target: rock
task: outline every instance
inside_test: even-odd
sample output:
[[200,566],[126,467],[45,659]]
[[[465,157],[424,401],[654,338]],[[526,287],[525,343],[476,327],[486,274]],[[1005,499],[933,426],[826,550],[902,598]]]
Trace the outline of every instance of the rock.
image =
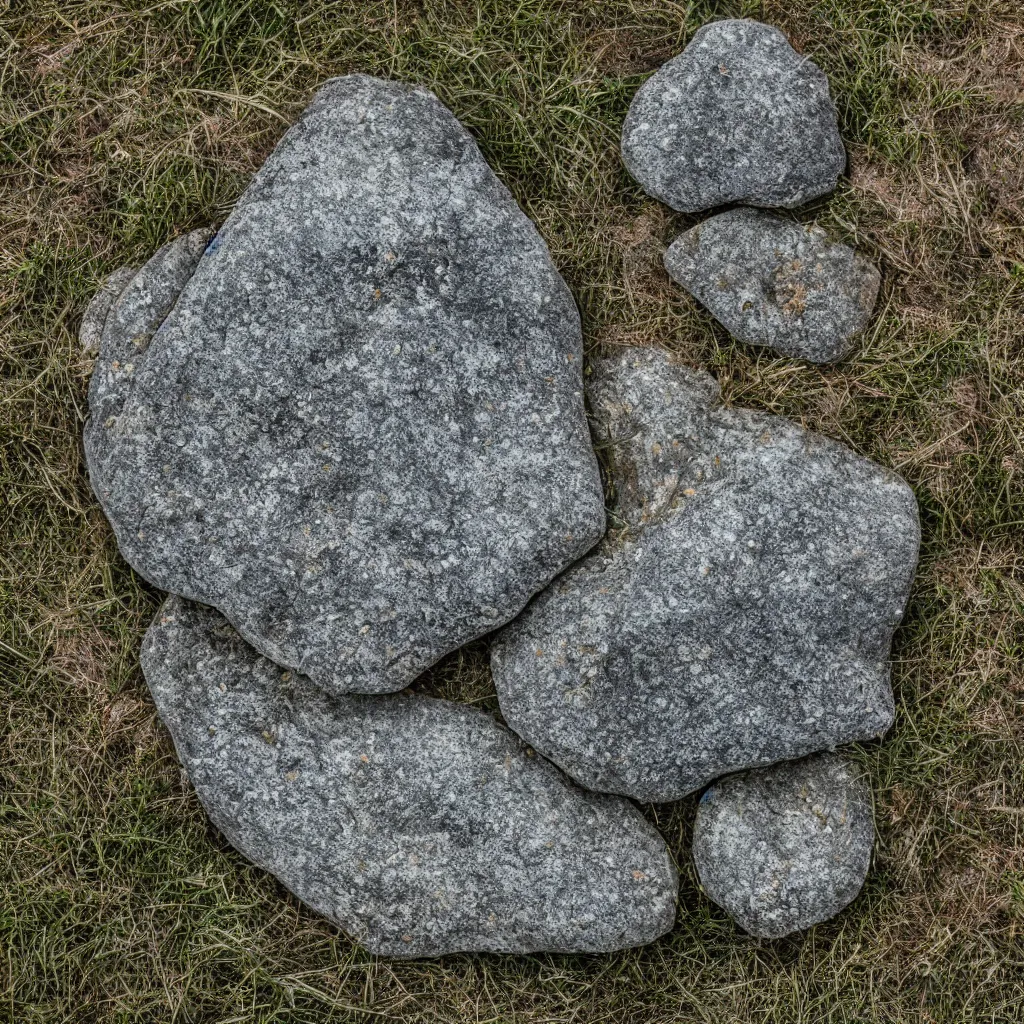
[[867,326],[878,294],[880,278],[876,268],[846,245],[830,242],[822,228],[792,222],[777,215],[750,209],[736,209],[708,219],[681,236],[668,250],[663,261],[670,276],[702,302],[733,336],[750,344],[768,346],[781,354],[823,363],[841,359],[851,352],[855,336]]
[[607,951],[651,941],[672,927],[678,877],[661,835],[626,800],[584,793],[488,715],[472,708],[420,696],[334,696],[257,655],[215,610],[171,598],[148,631],[143,648],[144,674],[190,779],[213,822],[241,853],[280,879],[300,899],[341,926],[373,952],[393,956],[435,956],[454,951]]
[[108,314],[84,442],[91,477],[126,559],[152,584],[218,608],[261,653],[339,693],[399,690],[444,654],[509,620],[541,588],[598,540],[604,529],[603,495],[583,409],[580,317],[541,237],[488,167],[470,136],[430,92],[357,75],[327,82],[265,164],[203,255],[189,243],[163,250],[135,278]]
[[644,83],[635,96],[624,123],[621,148],[626,167],[647,192],[677,210],[691,213],[731,202],[774,207],[794,207],[833,191],[846,163],[845,154],[826,77],[812,62],[794,51],[781,31],[751,20],[721,20],[702,26],[682,53],[668,62]]
[[182,289],[191,277],[213,232],[202,229],[179,237],[159,249],[142,269],[124,268],[113,273],[91,302],[83,319],[80,335],[84,350],[100,354],[93,369],[89,392],[90,420],[86,428],[87,455],[94,438],[101,444],[115,431],[137,369],[145,360],[152,339],[173,307]]
[[867,874],[875,834],[869,785],[844,756],[825,754],[720,779],[704,793],[698,806],[692,851],[704,892],[752,936],[776,938],[809,928],[836,915],[858,895]]
[[135,275],[138,268],[131,266],[126,266],[118,269],[108,276],[90,302],[83,316],[79,332],[79,338],[83,351],[88,354],[99,354],[102,336],[110,309],[127,285]]
[[672,364],[657,350],[633,349],[596,366],[590,391],[596,435],[608,452],[619,530],[534,600],[523,615],[498,635],[492,647],[492,668],[503,715],[511,728],[581,783],[594,789],[655,801],[678,799],[725,773],[789,759],[886,732],[894,718],[888,659],[891,638],[906,603],[917,557],[919,528],[914,495],[900,478],[843,447],[777,416],[721,406],[713,378]]

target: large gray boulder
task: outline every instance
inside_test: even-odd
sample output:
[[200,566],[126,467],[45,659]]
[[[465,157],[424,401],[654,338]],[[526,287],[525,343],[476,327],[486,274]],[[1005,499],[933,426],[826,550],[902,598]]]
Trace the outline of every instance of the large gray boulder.
[[886,732],[894,718],[889,666],[890,640],[906,604],[917,558],[919,527],[914,495],[900,478],[845,448],[777,416],[721,406],[713,378],[672,364],[663,353],[635,348],[596,366],[590,391],[597,438],[608,450],[619,528],[592,554],[564,574],[495,638],[492,667],[503,716],[511,727],[573,777],[593,789],[656,801],[677,799],[725,773],[801,756]]
[[453,951],[606,951],[652,941],[673,926],[677,875],[663,839],[628,801],[583,792],[486,713],[422,696],[334,696],[259,656],[215,610],[173,598],[164,605],[145,638],[142,659],[146,679],[190,779],[213,822],[244,855],[273,874],[306,903],[341,926],[373,952],[399,957],[434,956]]
[[160,251],[107,306],[106,294],[88,316],[85,344],[94,344],[97,321],[104,320],[84,445],[91,479],[128,562],[152,584],[217,607],[261,653],[337,692],[397,691],[444,654],[509,620],[544,585],[597,541],[604,529],[603,495],[583,409],[580,317],[541,237],[485,163],[471,136],[430,92],[356,75],[328,82],[268,159],[204,253],[193,236]]
[[795,52],[781,31],[754,21],[729,19],[703,25],[683,52],[668,62],[643,84],[632,101],[623,128],[621,152],[628,170],[647,192],[679,211],[693,212],[732,202],[773,207],[793,207],[833,191],[847,161],[825,75],[811,61]]
[[851,352],[857,336],[869,323],[881,282],[877,268],[846,245],[831,242],[821,227],[800,224],[764,211],[740,208],[710,218],[679,237],[666,252],[664,262],[670,277],[694,295],[738,340],[771,348],[782,354],[821,363],[839,360]]
[[857,896],[866,877],[875,835],[869,785],[847,758],[836,754],[825,754],[720,779],[701,796],[694,829],[693,854],[703,891],[751,935],[775,939],[813,926],[836,915]]

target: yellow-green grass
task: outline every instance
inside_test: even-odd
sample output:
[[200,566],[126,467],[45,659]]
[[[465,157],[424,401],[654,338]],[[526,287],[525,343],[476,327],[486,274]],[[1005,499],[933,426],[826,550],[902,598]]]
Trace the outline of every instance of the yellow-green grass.
[[[338,3],[258,0],[15,0],[0,7],[0,1022],[268,1021],[536,1022],[1015,1021],[1024,1019],[1024,21],[1017,0],[770,0],[764,3],[627,0],[391,0]],[[175,233],[220,221],[275,142],[324,78],[357,70],[429,86],[473,132],[492,165],[539,227],[577,297],[590,354],[625,344],[659,344],[719,377],[728,400],[785,414],[903,472],[920,499],[924,536],[919,578],[893,653],[898,722],[886,740],[856,753],[874,779],[879,840],[866,891],[836,920],[783,942],[751,940],[701,895],[687,852],[694,802],[648,809],[677,854],[683,879],[678,923],[670,937],[643,949],[602,956],[449,956],[437,961],[391,962],[370,957],[237,855],[207,822],[157,721],[138,668],[139,639],[160,598],[121,561],[84,474],[80,441],[89,368],[75,337],[87,299],[111,269],[144,259]],[[618,130],[635,87],[708,19],[744,14],[776,23],[830,75],[852,164],[836,195],[805,212],[876,259],[885,278],[877,319],[852,360],[819,369],[735,343],[666,276],[659,261],[666,243],[691,222],[644,196],[618,160]],[[443,661],[418,686],[495,709],[484,640]]]

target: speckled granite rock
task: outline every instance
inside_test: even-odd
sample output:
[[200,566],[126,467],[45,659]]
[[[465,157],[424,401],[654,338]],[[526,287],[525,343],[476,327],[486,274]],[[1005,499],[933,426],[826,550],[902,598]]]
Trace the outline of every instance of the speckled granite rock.
[[596,367],[590,391],[597,439],[608,445],[621,529],[534,600],[523,615],[498,635],[492,649],[492,667],[504,718],[520,735],[587,787],[655,801],[675,799],[726,773],[795,757],[884,733],[894,719],[888,660],[891,637],[905,607],[916,561],[920,529],[913,494],[901,479],[843,447],[779,417],[717,405],[717,387],[710,376],[673,365],[657,350],[633,349]]
[[457,950],[528,951],[606,951],[651,941],[673,926],[677,872],[662,838],[628,801],[583,792],[488,715],[468,707],[419,696],[332,696],[257,655],[216,611],[172,597],[160,611],[144,642],[142,668],[189,776],[213,822],[243,854],[278,877],[299,898],[340,925],[372,951],[393,956],[433,956]]
[[692,852],[704,891],[748,932],[758,937],[777,938],[812,926],[836,915],[858,895],[868,870],[875,835],[869,786],[844,756],[829,753],[739,774],[718,781],[703,794],[697,811]]
[[80,326],[79,337],[82,348],[87,354],[98,354],[101,348],[102,338],[108,315],[113,305],[136,274],[138,268],[133,266],[120,267],[107,277],[88,305]]
[[136,276],[108,315],[84,441],[90,475],[124,555],[138,572],[159,587],[216,606],[261,653],[335,691],[380,692],[400,689],[440,656],[512,618],[535,592],[597,541],[604,529],[603,498],[582,404],[580,323],[575,305],[540,236],[487,166],[469,134],[431,93],[359,75],[327,82],[263,167],[184,281],[177,272],[196,253],[164,250]]
[[683,52],[660,68],[637,92],[624,123],[621,148],[626,167],[647,192],[679,211],[692,212],[734,202],[763,206],[793,207],[833,191],[845,166],[846,158],[825,76],[812,62],[794,51],[781,31],[751,20],[722,20],[703,25]]
[[774,214],[750,209],[736,209],[705,220],[675,241],[663,258],[669,275],[701,301],[735,337],[750,344],[767,346],[782,354],[821,363],[842,359],[852,351],[856,335],[868,325],[881,282],[877,269],[848,246],[830,242],[825,232],[816,226],[802,225]]
[[151,340],[173,307],[183,288],[194,272],[213,233],[206,228],[179,237],[161,247],[142,269],[122,268],[111,275],[89,305],[80,327],[80,337],[85,351],[99,353],[91,377],[89,396],[90,420],[86,428],[86,448],[88,453],[94,440],[102,444],[117,427],[117,420],[129,395],[136,370],[145,361]]

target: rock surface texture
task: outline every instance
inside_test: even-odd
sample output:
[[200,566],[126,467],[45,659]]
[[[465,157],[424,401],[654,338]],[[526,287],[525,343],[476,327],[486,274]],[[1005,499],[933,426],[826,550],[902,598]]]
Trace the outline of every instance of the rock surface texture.
[[736,209],[708,219],[681,236],[668,250],[663,261],[670,276],[702,302],[733,336],[745,342],[769,347],[782,354],[821,363],[842,359],[851,352],[856,335],[868,325],[881,282],[877,269],[846,245],[830,242],[822,228],[795,223],[777,215],[752,209]]
[[583,792],[486,713],[413,694],[385,697],[330,695],[258,655],[216,611],[172,597],[162,608],[144,641],[143,668],[161,716],[171,731],[179,756],[212,820],[242,853],[278,877],[297,896],[344,928],[373,952],[394,956],[433,956],[454,951],[606,951],[651,941],[673,926],[677,872],[662,838],[626,800]]
[[775,939],[832,918],[851,902],[860,891],[868,870],[875,833],[869,785],[843,756],[826,754],[731,776],[715,783],[701,798],[695,823],[693,855],[705,893],[752,935]]
[[100,354],[93,368],[89,394],[90,417],[85,436],[87,455],[95,442],[102,443],[115,432],[137,370],[146,359],[151,340],[173,307],[181,291],[193,274],[213,233],[209,230],[200,230],[179,237],[162,247],[142,269],[122,268],[111,275],[91,302],[83,318],[80,336],[84,350]]
[[720,406],[714,379],[670,363],[663,353],[635,348],[595,368],[590,393],[597,439],[608,446],[620,529],[531,603],[525,613],[498,635],[492,649],[492,668],[504,718],[522,737],[589,788],[657,801],[677,799],[725,773],[797,757],[886,732],[894,717],[888,662],[891,637],[905,607],[917,557],[919,526],[914,495],[901,479],[843,447],[777,416]]
[[133,266],[124,266],[115,271],[108,277],[89,303],[80,326],[79,337],[83,350],[89,354],[98,354],[102,346],[102,340],[107,318],[113,305],[123,292],[125,287],[136,275],[138,268]]
[[693,212],[733,202],[772,207],[794,207],[832,191],[847,162],[825,76],[813,63],[793,50],[782,31],[751,20],[722,20],[702,26],[682,53],[668,62],[639,88],[624,122],[621,149],[626,168],[648,193],[680,211]]
[[260,653],[338,693],[399,690],[439,657],[512,618],[533,594],[596,542],[604,530],[603,498],[582,404],[581,335],[577,309],[540,236],[487,166],[471,137],[430,92],[352,75],[326,83],[256,176],[215,239],[200,253],[192,236],[163,250],[135,276],[105,314],[103,297],[88,317],[86,345],[102,335],[85,441],[90,476],[126,558],[150,583],[220,609]]

